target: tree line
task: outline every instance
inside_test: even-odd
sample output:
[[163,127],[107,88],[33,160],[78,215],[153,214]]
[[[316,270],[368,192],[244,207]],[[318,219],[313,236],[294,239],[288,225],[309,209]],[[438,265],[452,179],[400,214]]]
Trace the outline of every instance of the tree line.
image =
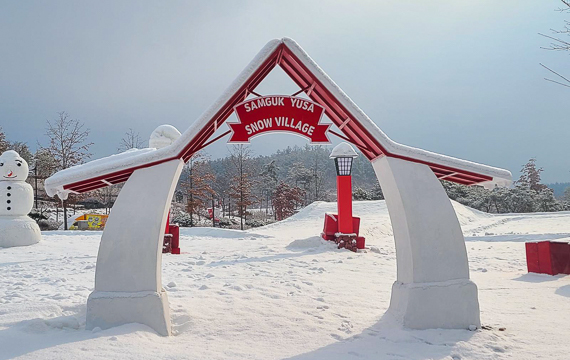
[[[186,226],[195,226],[210,221],[215,225],[244,228],[263,225],[268,222],[282,220],[292,215],[299,209],[315,201],[336,201],[336,171],[330,156],[331,146],[320,146],[288,147],[271,155],[254,156],[250,147],[245,145],[231,145],[227,157],[212,159],[204,152],[197,153],[185,164],[176,192],[172,215],[172,220]],[[46,121],[45,134],[46,143],[38,143],[36,151],[32,152],[25,143],[16,141],[10,142],[0,127],[0,152],[10,149],[17,151],[30,165],[31,174],[28,179],[35,191],[35,204],[32,216],[39,221],[48,219],[48,213],[55,207],[57,221],[60,206],[63,212],[62,221],[67,229],[67,208],[79,205],[94,208],[104,208],[109,212],[122,185],[118,184],[83,194],[72,194],[63,202],[47,197],[43,191],[42,181],[56,172],[85,162],[90,159],[89,129],[80,121],[71,117],[65,112],[60,112],[54,119]],[[532,158],[522,167],[520,177],[511,188],[497,188],[490,190],[477,186],[468,186],[442,181],[443,186],[450,198],[478,210],[494,213],[570,210],[570,189],[566,189],[564,197],[559,200],[554,197],[553,191],[541,182],[542,169],[537,166],[536,159]],[[384,197],[370,162],[362,155],[353,161],[353,200],[380,200]],[[145,143],[136,131],[128,129],[117,148],[118,152],[144,147]],[[213,216],[207,212],[209,207]]]
[[510,188],[498,187],[490,190],[479,186],[466,186],[453,183],[444,180],[442,183],[447,193],[450,198],[470,207],[483,211],[491,213],[516,213],[566,211],[570,211],[570,188],[566,188],[563,198],[559,200],[554,195],[554,191],[546,185],[541,183],[541,174],[544,170],[536,165],[536,158],[531,158],[521,169],[521,173],[519,179],[514,182],[514,186]]

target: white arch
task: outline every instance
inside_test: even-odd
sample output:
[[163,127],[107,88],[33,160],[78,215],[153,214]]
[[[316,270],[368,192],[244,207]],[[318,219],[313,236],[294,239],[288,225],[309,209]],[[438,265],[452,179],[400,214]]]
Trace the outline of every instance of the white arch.
[[394,231],[397,256],[398,276],[393,288],[389,312],[397,317],[404,326],[412,328],[464,328],[480,324],[476,285],[469,280],[468,262],[463,236],[453,208],[434,172],[439,176],[467,184],[508,185],[512,179],[509,171],[442,155],[396,143],[387,137],[380,129],[328,76],[293,39],[284,38],[270,41],[258,54],[214,104],[201,115],[172,145],[159,149],[145,149],[116,155],[106,160],[102,159],[59,172],[45,181],[46,192],[51,196],[57,194],[64,199],[70,191],[84,192],[128,179],[114,206],[103,234],[97,265],[95,291],[89,296],[87,327],[107,327],[130,322],[145,323],[164,335],[171,333],[166,293],[162,290],[160,272],[161,243],[166,219],[166,211],[182,166],[182,158],[188,157],[187,146],[204,144],[207,138],[202,131],[212,125],[218,130],[218,114],[224,113],[249,90],[248,86],[270,60],[279,65],[285,48],[295,55],[304,71],[312,75],[313,86],[306,90],[331,94],[337,105],[344,107],[349,121],[354,121],[383,148],[384,155],[375,152],[372,164],[384,192]]
[[96,265],[95,288],[87,301],[87,316],[86,329],[92,329],[96,327],[107,328],[127,323],[136,322],[148,325],[162,335],[170,335],[171,331],[168,297],[162,286],[161,273],[162,246],[167,218],[171,200],[184,163],[180,160],[173,160],[156,166],[136,170],[125,184],[116,200],[105,227],[101,241]]
[[[467,328],[471,325],[480,326],[477,286],[470,281],[467,257],[463,235],[453,208],[442,186],[428,166],[388,157],[380,157],[372,162],[385,196],[393,228],[397,259],[397,279],[393,285],[389,313],[395,316],[405,327],[417,329],[436,328]],[[157,166],[137,170],[126,183],[116,201],[103,234],[97,261],[95,289],[88,299],[87,330],[95,327],[106,328],[126,323],[137,322],[148,325],[163,335],[170,335],[170,321],[167,295],[161,285],[161,247],[169,204],[183,165],[182,161],[174,160]]]
[[440,182],[428,166],[388,157],[383,157],[373,160],[372,164],[384,194],[392,225],[396,249],[397,267],[397,279],[393,285],[389,312],[398,318],[405,327],[417,329],[438,328],[467,328],[471,325],[480,326],[480,320],[477,287],[469,278],[468,262],[464,239],[459,222],[449,199]]

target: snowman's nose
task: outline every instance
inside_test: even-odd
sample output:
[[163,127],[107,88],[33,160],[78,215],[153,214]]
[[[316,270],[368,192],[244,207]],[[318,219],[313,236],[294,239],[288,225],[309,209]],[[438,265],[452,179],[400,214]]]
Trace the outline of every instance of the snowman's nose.
[[13,175],[13,171],[10,171],[7,176],[10,177]]

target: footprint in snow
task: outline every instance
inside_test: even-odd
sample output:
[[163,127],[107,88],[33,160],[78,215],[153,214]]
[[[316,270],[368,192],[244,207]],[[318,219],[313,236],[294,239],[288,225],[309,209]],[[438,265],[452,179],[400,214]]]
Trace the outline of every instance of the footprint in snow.
[[353,326],[350,321],[346,320],[344,320],[343,322],[342,320],[341,326],[337,329],[340,331],[342,331],[348,334],[352,333],[352,330]]
[[330,334],[331,337],[338,341],[342,341],[343,339],[340,335],[334,334]]

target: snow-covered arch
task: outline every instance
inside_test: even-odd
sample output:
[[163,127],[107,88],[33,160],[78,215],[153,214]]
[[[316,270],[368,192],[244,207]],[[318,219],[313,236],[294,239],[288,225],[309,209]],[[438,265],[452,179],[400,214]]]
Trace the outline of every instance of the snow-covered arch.
[[392,141],[378,127],[325,73],[293,39],[285,38],[270,41],[248,65],[216,102],[205,112],[172,144],[163,148],[131,151],[61,171],[46,180],[46,190],[50,196],[67,197],[68,193],[80,193],[127,181],[116,201],[103,234],[97,261],[95,289],[88,299],[87,328],[104,328],[131,322],[145,323],[164,335],[171,334],[168,301],[161,284],[161,245],[169,204],[183,164],[198,151],[217,139],[212,136],[233,111],[233,107],[247,98],[277,64],[295,81],[307,96],[324,107],[326,114],[342,133],[338,134],[358,147],[371,162],[384,192],[394,232],[397,260],[397,279],[394,284],[389,312],[398,317],[403,325],[410,328],[463,328],[480,324],[477,288],[470,280],[464,239],[456,215],[438,179],[443,179],[467,185],[479,184],[484,186],[507,185],[512,179],[509,171],[450,157],[403,145]]

